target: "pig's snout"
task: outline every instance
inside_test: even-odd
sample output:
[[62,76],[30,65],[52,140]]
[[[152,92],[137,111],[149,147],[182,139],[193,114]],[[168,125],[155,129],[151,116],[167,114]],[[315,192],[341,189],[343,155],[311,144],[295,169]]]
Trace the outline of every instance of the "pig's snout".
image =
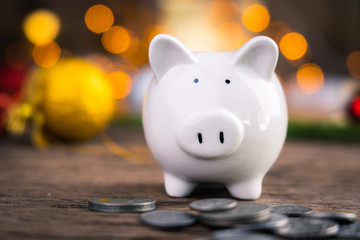
[[182,149],[189,154],[201,158],[216,158],[228,156],[238,149],[242,141],[244,134],[244,129],[242,124],[238,118],[232,113],[224,109],[212,109],[214,110],[201,111],[192,114],[183,119],[177,133],[177,141]]

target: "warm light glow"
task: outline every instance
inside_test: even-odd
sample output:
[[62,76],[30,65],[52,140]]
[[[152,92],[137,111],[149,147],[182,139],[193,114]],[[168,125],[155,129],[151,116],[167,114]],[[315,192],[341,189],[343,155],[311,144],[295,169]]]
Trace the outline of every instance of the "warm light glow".
[[148,30],[147,38],[146,38],[148,42],[149,44],[150,42],[156,35],[164,33],[167,34],[169,33],[168,29],[164,26],[160,25],[156,25],[152,27]]
[[101,33],[107,31],[113,25],[114,21],[114,16],[111,10],[111,9],[106,6],[101,4],[98,4],[93,6],[88,9],[85,15],[85,22],[89,30],[90,30],[96,33]]
[[130,76],[126,73],[118,71],[119,72],[114,72],[109,74],[109,78],[112,84],[113,90],[113,95],[115,99],[121,99],[127,97],[130,93],[132,88],[132,84]]
[[360,79],[360,51],[355,51],[351,53],[347,56],[347,60],[346,62],[348,70],[353,77],[357,79]]
[[210,14],[211,20],[215,23],[222,23],[228,21],[232,21],[236,19],[239,13],[237,4],[232,0],[216,0],[211,3],[210,10]]
[[107,31],[103,33],[102,39],[102,43],[105,49],[111,53],[117,54],[118,53],[122,53],[128,49],[130,45],[130,40],[131,42],[129,31],[126,29],[120,26],[113,26]]
[[40,10],[33,12],[29,15],[26,18],[23,25],[24,31],[27,38],[30,42],[36,45],[43,45],[47,44],[56,38],[58,34],[60,27],[60,21],[58,17],[53,13],[47,10]]
[[286,23],[279,21],[273,21],[272,23],[271,21],[267,29],[265,30],[264,35],[265,35],[271,38],[278,44],[280,44],[280,41],[282,37],[291,31],[289,27]]
[[307,50],[308,46],[306,39],[300,34],[295,32],[290,32],[281,38],[281,40],[279,46],[282,53],[287,59],[292,60],[296,60],[302,57],[303,57]]
[[57,63],[60,57],[61,51],[60,47],[59,46],[56,42],[52,42],[48,44],[43,46],[35,46],[32,54],[34,60],[36,64],[44,68],[48,68],[51,67]]
[[242,27],[238,24],[234,22],[226,22],[219,27],[217,36],[221,39],[221,41],[220,45],[225,47],[226,48],[222,50],[235,50],[239,48],[244,42],[243,33]]
[[255,4],[248,6],[244,11],[242,17],[242,22],[245,27],[249,30],[253,32],[260,32],[264,30],[268,25],[270,20],[270,16],[268,10],[263,6],[259,4]]
[[303,65],[298,69],[296,76],[298,84],[304,92],[309,93],[314,93],[320,90],[324,83],[324,75],[322,70],[318,65],[311,63],[307,63]]

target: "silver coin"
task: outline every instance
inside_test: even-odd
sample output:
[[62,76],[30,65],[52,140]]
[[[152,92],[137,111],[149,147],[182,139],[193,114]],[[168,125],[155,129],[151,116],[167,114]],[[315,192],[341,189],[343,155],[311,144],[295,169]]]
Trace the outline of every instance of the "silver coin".
[[149,198],[145,197],[129,196],[103,196],[99,197],[96,197],[88,199],[88,208],[93,211],[108,212],[142,212],[151,211],[156,208],[155,204],[156,200]]
[[313,212],[314,211],[310,208],[304,206],[294,205],[274,205],[270,207],[272,213],[277,213],[286,215],[290,217],[299,217],[305,214],[308,214]]
[[276,233],[282,237],[291,238],[311,239],[318,238],[322,238],[336,236],[339,231],[339,225],[333,221],[329,220],[325,220],[306,218],[290,218],[286,228],[279,229]]
[[205,212],[220,211],[231,209],[237,206],[239,204],[236,200],[228,198],[210,198],[208,199],[204,199],[195,201],[190,203],[189,207],[194,210]]
[[154,211],[141,214],[141,221],[146,224],[154,227],[165,228],[178,228],[188,226],[194,224],[197,220],[197,218],[193,215],[189,213],[183,211],[167,210],[156,210]]
[[275,236],[258,233],[246,231],[244,231],[237,229],[227,229],[225,230],[220,230],[215,232],[214,235],[213,239],[220,240],[235,240],[239,239],[256,240],[276,240],[280,239]]
[[352,239],[356,238],[360,239],[360,222],[355,222],[351,224],[345,224],[340,226],[340,230],[337,236],[339,238],[352,238]]
[[309,214],[306,214],[305,217],[317,218],[322,219],[326,219],[333,220],[340,223],[349,223],[354,222],[356,221],[358,216],[356,214],[352,213],[313,213]]
[[263,222],[250,224],[237,224],[233,227],[240,230],[263,231],[270,232],[274,232],[282,228],[286,227],[288,222],[288,218],[286,215],[274,213],[271,213],[269,218]]
[[268,206],[260,204],[250,203],[239,203],[236,207],[230,210],[215,212],[201,212],[198,216],[199,220],[205,224],[212,226],[223,227],[231,226],[238,223],[254,223],[263,221],[270,217],[270,210]]

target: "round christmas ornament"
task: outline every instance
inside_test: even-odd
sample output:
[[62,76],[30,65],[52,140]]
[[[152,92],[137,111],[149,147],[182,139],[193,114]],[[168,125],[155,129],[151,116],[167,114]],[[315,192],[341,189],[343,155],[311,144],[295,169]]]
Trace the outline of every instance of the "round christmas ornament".
[[[36,69],[31,75],[25,88],[25,98],[22,105],[27,104],[31,106],[32,111],[31,116],[26,120],[31,120],[32,135],[34,142],[38,145],[46,145],[48,139],[43,133],[45,132],[60,139],[72,141],[77,141],[89,139],[105,127],[113,115],[115,108],[115,101],[113,97],[112,87],[105,74],[97,67],[79,58],[72,58],[61,59],[56,65],[48,69]],[[9,123],[17,119],[16,114],[9,118]],[[22,108],[21,104],[18,108]]]

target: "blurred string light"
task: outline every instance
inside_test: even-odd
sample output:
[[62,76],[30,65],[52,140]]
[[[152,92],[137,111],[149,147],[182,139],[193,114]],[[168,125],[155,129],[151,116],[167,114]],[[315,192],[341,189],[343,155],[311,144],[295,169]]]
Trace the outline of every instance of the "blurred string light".
[[267,9],[263,6],[259,4],[254,4],[245,8],[242,15],[242,22],[245,28],[246,28],[250,31],[257,33],[263,31],[268,26],[270,19],[270,15]]
[[285,35],[281,38],[279,46],[282,53],[287,59],[291,60],[295,60],[299,59],[304,56],[307,51],[308,47],[308,45],[306,39],[300,34],[296,32],[290,32]]
[[103,33],[102,38],[102,42],[103,46],[108,52],[116,54],[125,52],[128,48],[129,48],[131,39],[129,38],[131,37],[129,31],[123,27],[119,26],[112,26],[110,29]]
[[113,13],[110,8],[106,6],[101,4],[98,4],[93,6],[88,9],[85,15],[85,22],[88,29],[96,33],[102,33],[110,29],[114,22],[114,17]]
[[324,75],[322,70],[318,65],[311,63],[307,63],[305,64],[304,64],[297,70],[296,77],[298,84],[304,92],[309,93],[314,93],[320,90],[322,87],[324,83]]
[[355,51],[351,53],[347,56],[346,62],[347,68],[349,72],[354,78],[359,79],[360,79],[360,51]]
[[111,73],[108,75],[112,84],[113,90],[113,95],[115,99],[121,99],[126,97],[130,94],[132,87],[132,82],[130,77],[127,73],[119,71]]
[[59,46],[56,42],[53,41],[46,45],[36,45],[33,50],[32,55],[34,60],[36,64],[44,68],[49,68],[53,66],[57,63],[60,58],[61,50]]
[[25,19],[23,24],[23,28],[26,36],[29,41],[35,45],[43,45],[47,44],[55,39],[60,29],[60,21],[58,17],[52,12],[47,10],[37,10],[37,11],[30,13]]

